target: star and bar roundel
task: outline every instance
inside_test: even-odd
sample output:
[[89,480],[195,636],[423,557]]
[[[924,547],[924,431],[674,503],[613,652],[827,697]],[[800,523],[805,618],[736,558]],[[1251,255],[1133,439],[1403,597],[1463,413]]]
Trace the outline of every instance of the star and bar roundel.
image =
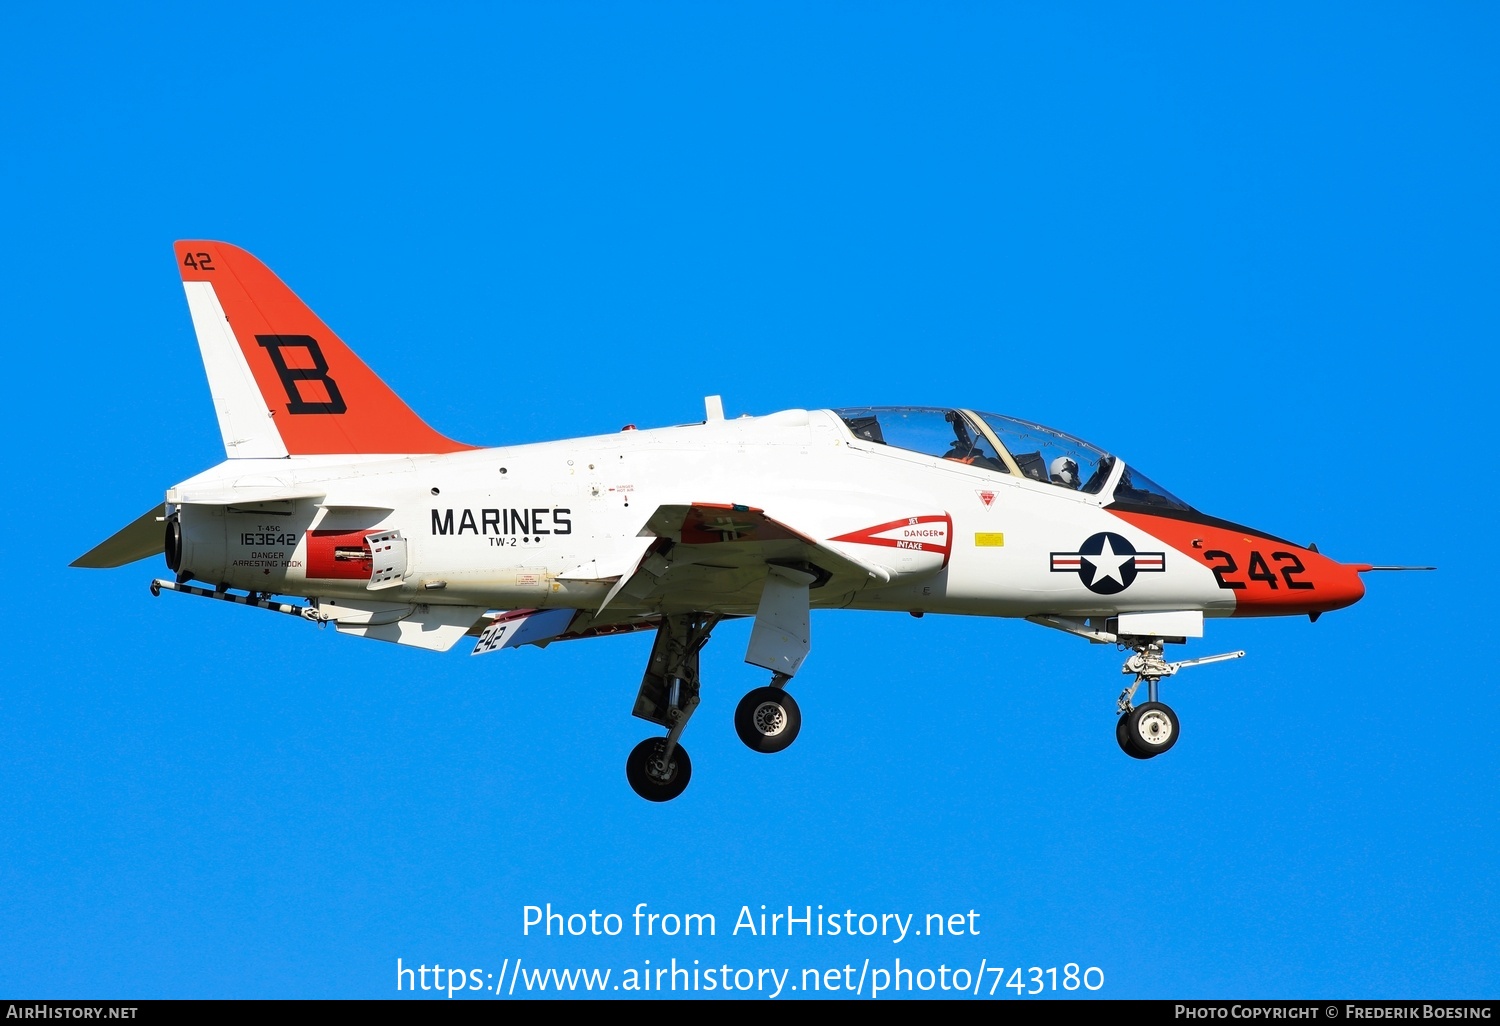
[[1165,572],[1165,552],[1137,552],[1129,540],[1116,533],[1102,532],[1091,536],[1081,544],[1077,552],[1052,552],[1050,568],[1052,572],[1077,573],[1084,586],[1094,593],[1108,595],[1120,593],[1131,585],[1140,572]]

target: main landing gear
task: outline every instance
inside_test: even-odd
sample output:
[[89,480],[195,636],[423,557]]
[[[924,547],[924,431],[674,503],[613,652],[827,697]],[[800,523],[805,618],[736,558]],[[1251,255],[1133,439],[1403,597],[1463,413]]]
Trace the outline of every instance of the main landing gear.
[[[1243,651],[1168,663],[1163,657],[1164,645],[1162,639],[1142,638],[1122,638],[1120,643],[1135,649],[1122,668],[1122,673],[1135,674],[1136,680],[1122,692],[1117,701],[1119,716],[1116,727],[1117,743],[1126,754],[1137,759],[1150,759],[1165,752],[1175,745],[1181,732],[1178,718],[1171,708],[1158,700],[1158,686],[1161,679],[1173,675],[1182,668],[1243,657]],[[1149,701],[1139,706],[1133,706],[1132,699],[1143,680],[1147,684]]]
[[[667,728],[666,737],[647,739],[633,749],[626,763],[627,782],[639,796],[653,802],[666,802],[681,794],[691,779],[691,762],[679,739],[699,700],[699,655],[720,615],[698,612],[663,614],[632,714]],[[800,708],[784,688],[800,667],[809,650],[809,588],[819,578],[806,567],[769,564],[745,661],[772,671],[771,685],[751,690],[738,704],[733,718],[737,735],[750,750],[768,754],[785,750],[797,737],[801,724]]]
[[[651,802],[666,802],[683,793],[692,775],[691,761],[679,738],[700,701],[699,655],[719,617],[707,614],[682,614],[663,617],[632,714],[668,728],[667,736],[647,738],[633,749],[626,760],[626,779],[637,795]],[[771,685],[751,690],[738,704],[734,717],[735,730],[743,743],[753,751],[773,754],[790,746],[800,732],[801,714],[797,703],[782,687],[790,679],[786,674],[775,673]]]
[[627,759],[626,770],[627,779],[632,789],[641,797],[654,802],[665,802],[681,794],[691,778],[691,763],[686,749],[669,738],[654,738],[646,738],[634,748]]
[[699,703],[699,655],[720,617],[711,614],[693,613],[662,616],[632,714],[667,728],[666,736],[645,739],[632,750],[626,762],[626,777],[633,790],[647,801],[664,802],[679,796],[691,778],[691,761],[678,740]]
[[742,698],[735,711],[734,724],[740,740],[753,751],[769,754],[782,751],[791,745],[800,731],[801,715],[798,705],[782,686],[789,679],[781,674],[775,674],[771,685],[754,689]]

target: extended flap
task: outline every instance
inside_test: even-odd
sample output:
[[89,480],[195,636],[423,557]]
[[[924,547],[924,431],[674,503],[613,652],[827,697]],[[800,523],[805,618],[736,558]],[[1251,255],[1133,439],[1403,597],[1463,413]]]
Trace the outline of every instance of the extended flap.
[[453,647],[487,611],[485,607],[423,604],[403,607],[410,612],[394,621],[376,617],[364,622],[342,619],[333,621],[341,633],[435,651],[446,651]]
[[571,609],[559,608],[547,610],[520,610],[499,615],[482,632],[471,654],[476,656],[507,648],[547,641],[565,633],[578,611]]

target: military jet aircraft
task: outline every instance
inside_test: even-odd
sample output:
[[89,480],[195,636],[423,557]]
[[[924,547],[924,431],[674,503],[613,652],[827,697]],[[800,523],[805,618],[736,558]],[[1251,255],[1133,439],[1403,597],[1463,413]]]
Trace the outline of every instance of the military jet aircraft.
[[1202,636],[1205,618],[1320,614],[1356,603],[1371,565],[1339,563],[1308,547],[1201,513],[1123,460],[1074,437],[1036,424],[974,409],[881,406],[781,412],[726,420],[719,397],[708,397],[702,423],[518,446],[479,449],[430,429],[260,260],[225,242],[183,241],[174,247],[228,459],[166,490],[165,501],[74,562],[75,567],[116,567],[163,552],[171,575],[151,582],[153,594],[170,591],[282,612],[350,635],[437,651],[469,643],[473,654],[644,630],[657,632],[632,713],[662,729],[628,754],[626,778],[641,798],[663,802],[683,793],[692,771],[681,736],[700,700],[699,656],[714,627],[725,618],[754,617],[745,660],[770,672],[769,682],[744,696],[733,717],[739,738],[757,752],[781,752],[797,737],[802,716],[787,688],[809,652],[811,608],[843,608],[1021,618],[1130,652],[1122,671],[1133,679],[1117,700],[1117,743],[1132,758],[1157,757],[1178,742],[1179,718],[1159,697],[1159,683],[1185,667],[1243,656],[1243,651],[1173,663],[1164,646]]

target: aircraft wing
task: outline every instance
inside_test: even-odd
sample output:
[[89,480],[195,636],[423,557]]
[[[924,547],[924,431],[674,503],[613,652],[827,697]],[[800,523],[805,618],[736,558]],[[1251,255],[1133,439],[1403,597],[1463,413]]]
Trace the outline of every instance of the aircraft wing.
[[647,604],[666,612],[713,609],[732,614],[754,615],[764,586],[768,566],[782,566],[812,572],[815,605],[841,605],[866,584],[886,584],[891,578],[890,570],[839,551],[766,514],[764,510],[743,505],[700,503],[659,506],[640,531],[641,538],[654,539],[634,572],[621,577],[603,605],[607,606],[622,594],[634,605]]

